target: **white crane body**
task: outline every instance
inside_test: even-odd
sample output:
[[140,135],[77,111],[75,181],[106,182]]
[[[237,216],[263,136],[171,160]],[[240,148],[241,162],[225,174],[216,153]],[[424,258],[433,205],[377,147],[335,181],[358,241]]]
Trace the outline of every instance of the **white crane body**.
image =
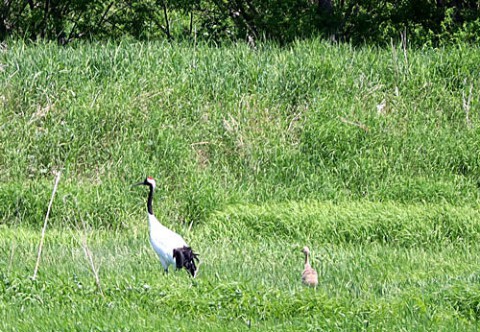
[[175,265],[176,263],[173,256],[173,250],[177,248],[188,247],[188,246],[182,237],[176,233],[172,231],[160,223],[154,215],[148,214],[149,227],[150,231],[150,242],[154,250],[158,256],[162,265],[166,271],[171,264]]

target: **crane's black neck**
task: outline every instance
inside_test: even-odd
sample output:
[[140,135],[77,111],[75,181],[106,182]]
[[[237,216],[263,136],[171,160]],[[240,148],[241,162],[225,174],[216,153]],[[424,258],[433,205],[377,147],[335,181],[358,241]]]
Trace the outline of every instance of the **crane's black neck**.
[[148,184],[149,189],[149,193],[147,203],[148,214],[153,215],[153,210],[152,205],[154,189],[152,185],[150,184]]

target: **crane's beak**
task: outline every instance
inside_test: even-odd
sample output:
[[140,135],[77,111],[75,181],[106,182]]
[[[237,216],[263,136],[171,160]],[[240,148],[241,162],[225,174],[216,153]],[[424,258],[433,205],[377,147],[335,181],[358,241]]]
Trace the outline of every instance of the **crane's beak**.
[[146,184],[142,181],[143,182],[139,182],[132,185],[132,187],[135,186],[144,185]]

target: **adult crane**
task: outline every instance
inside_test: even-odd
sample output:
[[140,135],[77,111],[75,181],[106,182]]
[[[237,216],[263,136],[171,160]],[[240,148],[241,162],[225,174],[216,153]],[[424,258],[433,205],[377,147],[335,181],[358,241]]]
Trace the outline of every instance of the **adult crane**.
[[160,223],[153,213],[152,203],[156,182],[152,177],[147,177],[144,181],[134,184],[134,186],[143,185],[149,187],[149,193],[147,203],[148,219],[151,245],[158,256],[166,274],[168,273],[169,266],[173,264],[179,269],[184,268],[194,277],[196,276],[198,270],[194,260],[198,260],[198,254],[194,253],[181,236]]

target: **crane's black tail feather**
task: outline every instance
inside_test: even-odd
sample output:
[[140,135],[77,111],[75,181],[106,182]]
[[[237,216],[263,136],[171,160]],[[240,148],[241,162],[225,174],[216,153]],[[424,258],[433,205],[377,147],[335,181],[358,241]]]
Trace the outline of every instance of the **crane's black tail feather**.
[[184,268],[188,270],[193,277],[195,277],[197,272],[197,267],[194,260],[198,261],[198,254],[194,253],[190,247],[184,246],[185,247],[174,249],[173,252],[173,256],[175,260],[176,264],[176,268],[179,269]]

